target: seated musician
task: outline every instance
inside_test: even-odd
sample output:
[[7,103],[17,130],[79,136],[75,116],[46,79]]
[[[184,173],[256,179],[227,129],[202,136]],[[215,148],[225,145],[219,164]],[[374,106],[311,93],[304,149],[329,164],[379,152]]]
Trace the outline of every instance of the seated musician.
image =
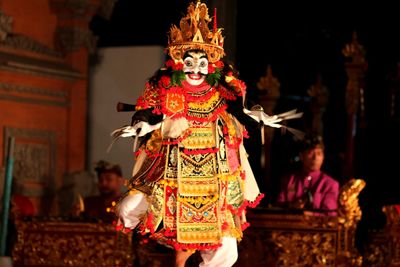
[[321,171],[321,167],[324,161],[324,144],[321,136],[309,134],[302,140],[299,156],[302,164],[301,169],[286,176],[282,179],[282,183],[281,190],[277,199],[278,205],[283,207],[295,209],[304,209],[316,211],[312,214],[323,214],[332,216],[336,215],[338,205],[339,183],[334,179],[325,173]]
[[96,166],[95,170],[97,174],[98,182],[98,187],[100,195],[87,197],[84,200],[84,210],[83,215],[90,218],[95,218],[105,222],[110,223],[115,220],[113,213],[109,211],[112,206],[112,202],[116,201],[122,196],[121,188],[123,184],[123,179],[121,167],[119,165],[110,163],[105,161],[99,161]]

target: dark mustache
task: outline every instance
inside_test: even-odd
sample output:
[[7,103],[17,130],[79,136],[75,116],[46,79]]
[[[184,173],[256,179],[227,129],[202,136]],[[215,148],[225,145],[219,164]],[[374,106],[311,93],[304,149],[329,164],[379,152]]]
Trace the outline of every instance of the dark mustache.
[[[196,74],[193,72],[188,71],[183,73],[187,74],[186,75],[192,74]],[[199,75],[206,76],[206,74],[199,72],[198,73]]]

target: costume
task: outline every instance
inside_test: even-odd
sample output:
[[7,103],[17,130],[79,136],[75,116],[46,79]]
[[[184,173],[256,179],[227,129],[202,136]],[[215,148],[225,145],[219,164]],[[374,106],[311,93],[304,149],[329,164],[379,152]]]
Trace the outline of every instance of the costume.
[[138,99],[132,125],[117,130],[113,133],[114,137],[129,136],[141,137],[145,139],[137,152],[137,157],[128,193],[117,205],[116,210],[119,217],[117,229],[131,229],[138,225],[139,231],[174,249],[195,249],[203,251],[203,266],[232,266],[236,258],[230,256],[232,262],[219,265],[215,258],[217,248],[223,247],[228,252],[225,243],[237,254],[236,241],[242,239],[242,232],[248,225],[245,216],[246,207],[255,207],[262,197],[247,159],[247,155],[242,141],[247,135],[246,128],[258,129],[260,120],[273,127],[280,127],[279,123],[282,119],[299,116],[292,111],[282,116],[269,117],[261,111],[250,111],[243,108],[243,102],[246,86],[237,77],[233,67],[219,60],[224,56],[222,31],[216,27],[216,19],[214,15],[214,27],[211,31],[208,26],[210,21],[207,7],[204,3],[196,2],[189,5],[187,14],[180,22],[180,28],[172,26],[169,36],[168,54],[171,58],[146,85],[143,95]]
[[278,197],[278,203],[294,203],[300,200],[304,200],[303,202],[307,205],[308,201],[309,207],[307,208],[324,211],[329,211],[328,215],[336,215],[333,211],[337,209],[338,205],[339,183],[334,179],[328,175],[318,170],[319,171],[313,171],[308,173],[300,172],[295,173],[287,177],[283,182],[283,187]]

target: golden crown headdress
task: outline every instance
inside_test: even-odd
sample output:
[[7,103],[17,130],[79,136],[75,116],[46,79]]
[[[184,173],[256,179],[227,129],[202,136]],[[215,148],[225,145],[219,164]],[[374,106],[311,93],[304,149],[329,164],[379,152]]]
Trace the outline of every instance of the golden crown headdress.
[[180,60],[186,51],[196,49],[203,50],[207,54],[209,62],[214,63],[224,56],[222,29],[218,29],[216,25],[216,10],[214,13],[214,26],[211,31],[208,26],[211,20],[208,14],[208,9],[205,3],[198,2],[196,3],[191,3],[187,10],[187,15],[180,20],[180,28],[174,25],[170,28],[167,51],[170,56],[175,60]]

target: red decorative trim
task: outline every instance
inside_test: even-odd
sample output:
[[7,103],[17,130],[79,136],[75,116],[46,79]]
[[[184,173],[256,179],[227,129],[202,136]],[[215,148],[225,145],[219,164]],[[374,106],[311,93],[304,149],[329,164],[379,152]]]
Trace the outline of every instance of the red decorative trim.
[[154,153],[146,149],[140,149],[135,152],[133,153],[135,153],[135,157],[137,157],[143,152],[145,152],[148,157],[153,158],[160,157],[164,155],[161,153]]
[[186,139],[191,133],[193,131],[187,130],[184,134],[184,135],[172,141],[164,140],[162,142],[163,145],[174,145],[179,143]]
[[264,197],[265,195],[262,193],[260,193],[254,201],[250,202],[251,201],[245,201],[247,202],[247,206],[249,206],[251,208],[255,208],[260,202]]
[[188,250],[186,249],[193,250],[201,250],[216,249],[222,246],[222,244],[206,244],[202,243],[198,244],[187,244],[179,243],[173,240],[166,240],[166,243],[171,246],[176,250]]
[[[204,81],[202,84],[198,85],[192,85],[185,80],[186,81],[182,81],[182,86],[185,88],[185,92],[200,93],[203,91],[207,91],[206,90],[211,88],[211,85]],[[192,99],[196,101],[199,98],[195,96]],[[216,91],[214,90],[209,90],[214,93]]]
[[244,136],[242,137],[248,139],[250,137],[248,132],[244,127],[243,131],[242,135]]
[[227,206],[228,210],[229,210],[234,214],[238,214],[238,210],[236,209],[234,209],[236,208],[231,205],[229,203]]
[[211,117],[204,118],[200,118],[193,116],[189,116],[191,115],[187,114],[186,117],[188,120],[191,120],[199,122],[211,122],[215,121],[218,117],[218,115],[225,111],[228,105],[224,104],[218,108],[213,112]]
[[[116,225],[115,226],[115,230],[118,231],[123,232],[121,233],[126,234],[132,231],[132,229],[124,227],[125,226],[121,223],[120,223]],[[114,222],[113,223],[114,225]]]
[[116,224],[115,229],[117,231],[121,231],[124,227],[122,223],[117,225]]
[[219,150],[219,148],[209,148],[207,149],[198,149],[192,150],[184,149],[183,152],[187,155],[195,155],[202,154],[217,153]]
[[157,115],[161,115],[162,113],[159,107],[155,107],[152,111],[152,113]]
[[125,234],[127,234],[132,231],[132,230],[128,228],[125,228],[121,231]]
[[135,151],[134,154],[136,158],[139,156],[142,151],[140,148],[139,150]]
[[155,231],[154,226],[152,220],[153,222],[154,215],[150,212],[149,212],[146,219],[146,228],[149,229],[151,234],[153,234]]
[[245,181],[246,177],[245,171],[241,171],[243,172],[240,172],[240,175],[243,181],[244,179]]
[[148,82],[147,82],[145,86],[145,89],[142,95],[137,99],[136,110],[147,109],[151,107],[156,107],[154,106],[160,105],[160,88],[156,87],[155,87]]
[[153,158],[160,157],[164,155],[161,153],[154,153],[146,149],[143,149],[145,153],[146,153],[148,157]]
[[170,229],[166,229],[164,233],[165,236],[168,237],[175,237],[177,236],[177,232],[175,230],[171,231]]
[[243,231],[247,229],[250,225],[250,223],[246,222],[241,225],[241,230]]
[[[219,86],[218,89],[219,92],[222,97],[228,100],[236,100],[236,96],[235,96],[234,92],[230,92],[229,90],[222,86]],[[242,95],[240,94],[236,94],[240,96]]]
[[260,193],[255,200],[251,202],[252,201],[249,201],[245,200],[241,206],[236,209],[231,205],[227,205],[228,209],[234,214],[240,215],[245,211],[247,207],[254,208],[259,204],[261,200],[264,196],[264,194]]
[[208,92],[203,95],[199,96],[200,95],[193,95],[189,93],[186,94],[186,100],[189,102],[200,102],[209,100],[211,97],[215,95],[216,91],[215,89],[210,87],[211,86],[207,84],[207,86],[205,86],[204,90],[210,89]]
[[136,105],[135,109],[137,110],[140,110],[149,108],[149,106],[144,99],[144,97],[143,96],[139,96],[139,99],[138,97]]
[[[227,140],[229,141],[226,142],[226,146],[230,148],[237,149],[238,149],[242,141],[242,139],[237,137],[230,136],[226,136]],[[228,140],[232,139],[234,140],[230,141]]]

